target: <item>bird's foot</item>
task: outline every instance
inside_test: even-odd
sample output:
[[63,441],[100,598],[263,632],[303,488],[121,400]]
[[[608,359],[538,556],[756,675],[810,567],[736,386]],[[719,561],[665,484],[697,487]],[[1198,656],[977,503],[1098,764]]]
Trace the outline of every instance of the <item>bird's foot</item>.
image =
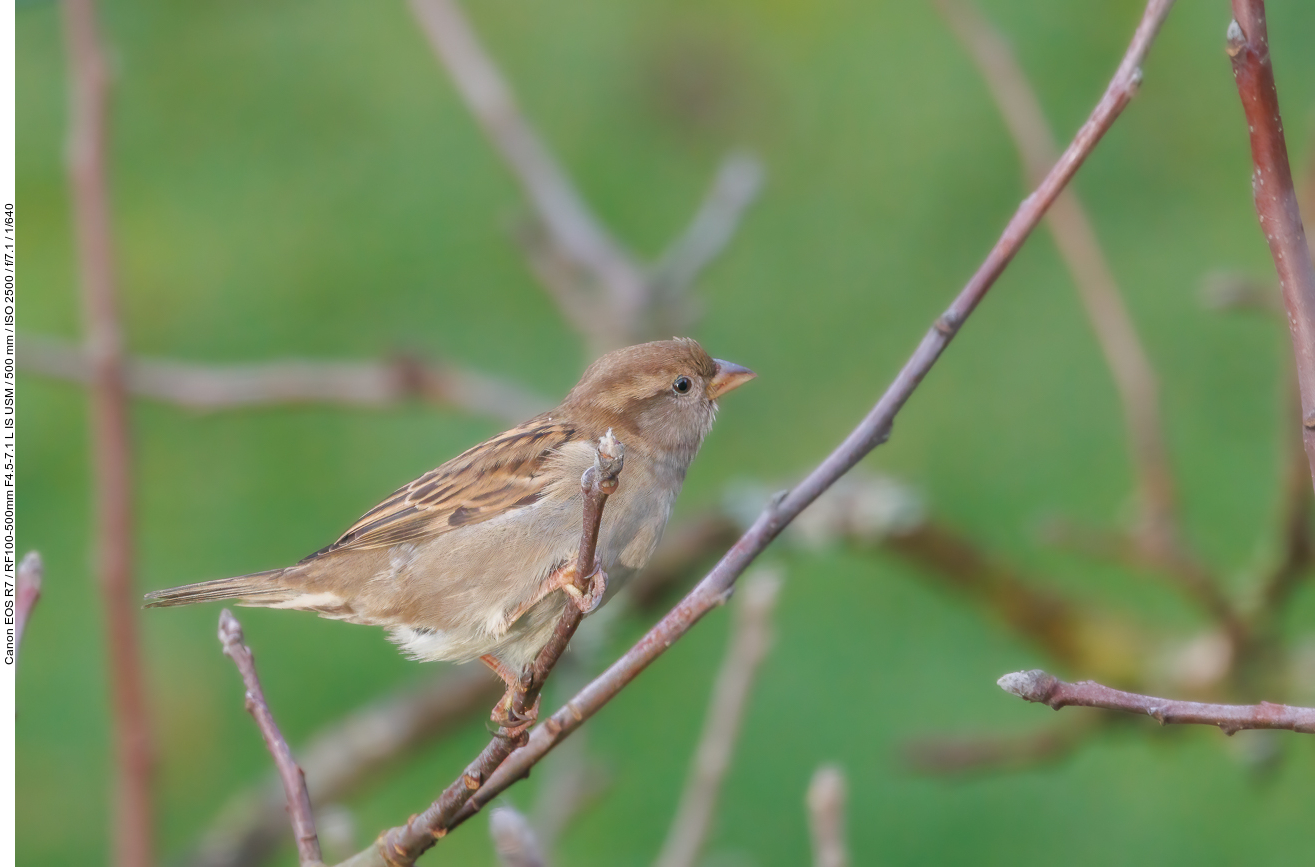
[[581,590],[573,583],[565,584],[562,588],[570,597],[579,609],[582,615],[589,615],[601,605],[607,588],[608,576],[600,565],[589,578],[589,586],[587,590]]
[[498,727],[504,736],[514,740],[520,740],[524,735],[537,721],[541,701],[541,697],[537,697],[532,707],[518,712],[514,706],[515,689],[509,689],[502,700],[495,706],[491,715],[491,722]]

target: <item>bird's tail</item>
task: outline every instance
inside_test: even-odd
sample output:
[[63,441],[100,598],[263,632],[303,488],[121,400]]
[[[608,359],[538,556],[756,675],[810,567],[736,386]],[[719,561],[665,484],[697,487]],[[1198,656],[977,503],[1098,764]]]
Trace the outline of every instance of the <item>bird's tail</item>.
[[276,569],[246,575],[191,584],[178,587],[154,591],[146,594],[147,608],[167,607],[218,600],[238,599],[238,604],[264,607],[275,606],[288,602],[301,594],[278,580],[288,570]]

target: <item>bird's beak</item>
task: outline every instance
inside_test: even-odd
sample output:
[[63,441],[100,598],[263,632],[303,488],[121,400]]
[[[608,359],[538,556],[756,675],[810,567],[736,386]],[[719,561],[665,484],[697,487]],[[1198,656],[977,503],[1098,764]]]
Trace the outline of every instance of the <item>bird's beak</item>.
[[714,400],[756,377],[756,373],[749,369],[734,363],[714,358],[715,370],[715,376],[708,382],[707,392],[708,398]]

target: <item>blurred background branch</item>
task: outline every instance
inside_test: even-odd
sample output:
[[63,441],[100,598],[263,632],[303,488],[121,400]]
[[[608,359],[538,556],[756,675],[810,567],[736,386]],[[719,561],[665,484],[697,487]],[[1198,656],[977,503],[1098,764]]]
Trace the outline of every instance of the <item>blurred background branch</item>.
[[[454,366],[428,363],[412,357],[401,356],[389,362],[341,362],[296,360],[228,365],[207,365],[155,359],[127,359],[124,363],[125,389],[132,395],[203,412],[209,412],[275,405],[331,404],[374,409],[416,400],[516,424],[550,407],[551,403],[514,383]],[[58,340],[27,335],[19,339],[19,368],[42,376],[87,384],[91,381],[93,371],[86,355],[75,347]]]
[[70,0],[62,6],[70,94],[67,157],[83,318],[85,352],[90,370],[90,413],[94,506],[95,569],[100,585],[106,636],[105,658],[109,669],[109,695],[112,712],[115,774],[113,863],[119,867],[150,867],[154,862],[151,784],[153,756],[136,621],[138,607],[133,586],[134,535],[130,437],[107,174],[110,73],[101,40],[94,0]]
[[457,0],[411,0],[411,7],[434,50],[490,144],[502,158],[532,207],[536,223],[521,234],[533,270],[567,319],[588,343],[591,357],[617,347],[667,336],[670,329],[685,330],[695,321],[687,290],[730,241],[746,209],[753,203],[761,185],[762,167],[756,158],[744,153],[731,154],[722,165],[703,204],[686,230],[650,272],[610,232],[589,207],[565,171],[519,107],[511,89],[464,15]]
[[701,736],[697,745],[679,802],[662,848],[655,861],[656,867],[693,867],[697,865],[714,819],[723,781],[732,760],[756,674],[771,644],[771,620],[782,581],[781,575],[768,571],[759,571],[746,578],[734,606],[734,623],[726,652],[715,680]]

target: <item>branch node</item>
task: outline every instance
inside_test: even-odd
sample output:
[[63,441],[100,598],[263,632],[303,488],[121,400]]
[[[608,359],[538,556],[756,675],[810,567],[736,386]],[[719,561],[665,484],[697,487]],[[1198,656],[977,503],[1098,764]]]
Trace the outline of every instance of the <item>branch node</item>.
[[1234,19],[1229,22],[1226,33],[1226,52],[1230,58],[1235,57],[1244,48],[1246,40],[1243,32],[1238,22]]

